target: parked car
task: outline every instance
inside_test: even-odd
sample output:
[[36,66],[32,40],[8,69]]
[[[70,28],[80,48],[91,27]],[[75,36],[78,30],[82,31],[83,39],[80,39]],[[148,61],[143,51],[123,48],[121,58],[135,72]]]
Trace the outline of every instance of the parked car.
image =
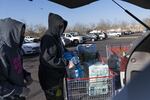
[[98,39],[103,40],[107,38],[107,34],[103,32],[99,33],[93,33],[96,34],[98,37]]
[[79,34],[80,33],[75,32],[72,32],[68,33],[64,33],[63,36],[66,37],[66,38],[71,40],[71,42],[75,45],[79,45],[77,44],[86,42],[86,37]]
[[134,33],[130,31],[126,31],[121,33],[123,34],[121,35],[130,35]]
[[92,33],[87,33],[85,36],[87,40],[93,41],[97,41],[98,40],[98,36]]
[[68,46],[71,45],[71,40],[63,36],[62,35],[61,39],[64,46]]
[[28,42],[29,41],[30,42],[32,42],[36,39],[30,36],[25,36],[24,40]]
[[108,37],[121,37],[122,33],[120,32],[109,32],[107,33]]
[[32,54],[39,53],[40,51],[40,43],[39,42],[37,43],[38,42],[25,41],[24,40],[22,47],[22,51],[23,55]]

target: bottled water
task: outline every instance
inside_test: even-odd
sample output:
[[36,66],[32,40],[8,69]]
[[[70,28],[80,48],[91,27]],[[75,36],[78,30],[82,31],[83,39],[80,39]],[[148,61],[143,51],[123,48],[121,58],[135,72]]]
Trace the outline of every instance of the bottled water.
[[80,64],[79,57],[75,56],[73,57],[72,57],[71,61],[73,62],[75,66],[75,71],[74,69],[75,74],[75,78],[82,78],[83,76],[83,69],[82,69]]
[[71,75],[71,78],[82,78],[84,76],[83,71],[83,69],[81,67],[79,58],[76,54],[75,56],[75,53],[71,52],[67,52],[64,54],[64,58],[69,61],[72,61],[74,65],[74,68],[70,69],[69,70],[68,68],[69,72],[72,72],[68,74]]

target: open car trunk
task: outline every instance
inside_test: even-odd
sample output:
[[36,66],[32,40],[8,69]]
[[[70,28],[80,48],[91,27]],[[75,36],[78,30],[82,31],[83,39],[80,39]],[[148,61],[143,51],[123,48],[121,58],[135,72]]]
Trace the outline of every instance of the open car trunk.
[[[91,3],[96,1],[100,1],[98,0],[50,0],[48,1],[54,2],[67,7],[70,8],[75,8],[90,4]],[[123,0],[121,1],[125,1],[138,6],[148,9],[150,9],[150,0]]]

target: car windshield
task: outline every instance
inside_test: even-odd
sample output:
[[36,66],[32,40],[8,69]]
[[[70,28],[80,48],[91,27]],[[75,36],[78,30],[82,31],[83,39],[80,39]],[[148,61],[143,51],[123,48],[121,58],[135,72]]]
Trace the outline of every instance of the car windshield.
[[79,36],[81,34],[77,33],[69,33],[73,36]]

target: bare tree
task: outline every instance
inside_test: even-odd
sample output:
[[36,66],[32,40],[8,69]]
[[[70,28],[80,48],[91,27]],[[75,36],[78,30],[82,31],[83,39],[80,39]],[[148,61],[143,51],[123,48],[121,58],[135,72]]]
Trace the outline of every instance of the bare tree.
[[91,23],[86,27],[88,28],[87,33],[88,33],[93,30],[95,30],[97,26],[95,25],[97,24]]
[[41,37],[46,30],[47,28],[43,25],[41,24],[37,24],[39,25],[27,25],[26,31],[26,35],[29,35],[35,37]]
[[[111,23],[111,21],[107,20],[102,20],[98,23],[92,23],[88,24],[76,23],[76,24],[72,26],[68,26],[66,30],[64,31],[67,32],[73,32],[73,31],[81,33],[79,34],[84,34],[89,32],[93,30],[99,30],[106,31],[110,29],[119,29],[119,28],[123,31],[125,30],[130,31],[128,30],[133,31],[139,31],[144,30],[144,27],[138,23],[124,22],[126,21]],[[42,36],[45,31],[46,31],[47,27],[43,26],[45,25],[39,24],[34,26],[32,25],[27,25],[26,31],[26,35],[34,36],[37,37],[37,36],[40,37]],[[150,18],[146,18],[143,20],[149,27],[150,25]]]
[[79,32],[80,34],[84,34],[89,32],[95,29],[96,27],[97,26],[93,23],[92,23],[88,25],[84,24],[76,23],[75,25],[71,27],[72,26],[68,26],[66,30],[64,31],[67,32],[74,32],[72,31]]
[[150,27],[150,18],[145,18],[143,21]]
[[83,34],[87,33],[88,29],[87,25],[81,24],[82,23],[77,23],[73,26],[72,31],[80,32],[78,33]]
[[72,31],[72,27],[70,26],[68,26],[65,31],[66,32],[71,32]]
[[32,25],[27,25],[26,30],[26,35],[34,36],[36,34],[35,31],[34,26]]
[[47,28],[45,28],[47,27],[41,24],[39,24],[35,26],[35,30],[38,36],[41,37],[45,32]]
[[97,24],[96,29],[99,30],[105,31],[111,28],[111,22],[107,20],[108,21],[102,20]]

